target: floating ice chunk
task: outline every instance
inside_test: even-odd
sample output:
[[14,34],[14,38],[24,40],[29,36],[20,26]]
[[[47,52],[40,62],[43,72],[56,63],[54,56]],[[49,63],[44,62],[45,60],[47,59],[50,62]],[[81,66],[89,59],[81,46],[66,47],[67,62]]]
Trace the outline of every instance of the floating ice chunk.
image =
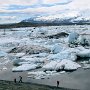
[[55,54],[61,52],[63,48],[63,46],[58,45],[60,44],[55,44],[52,49],[51,51]]
[[84,64],[84,67],[82,68],[86,69],[90,69],[90,64]]
[[79,52],[80,51],[84,51],[86,49],[82,46],[79,46],[75,48],[75,51]]
[[63,69],[68,70],[75,70],[81,67],[80,65],[75,62],[69,61],[65,64],[65,68]]
[[55,62],[57,61],[52,61],[49,63],[43,66],[44,69],[49,71],[50,70],[61,70],[59,69],[63,70],[61,69],[68,70],[75,70],[79,68],[80,67],[81,67],[78,63],[68,60],[61,60],[63,61]]
[[79,43],[83,46],[86,46],[84,45],[89,46],[90,42],[89,44],[89,39],[88,39],[84,36],[80,36],[78,39]]
[[28,72],[28,74],[35,75],[45,75],[46,73],[42,71],[37,71],[35,72]]
[[57,73],[56,71],[46,71],[46,75],[47,74],[51,75]]
[[84,58],[85,57],[90,57],[90,50],[88,49],[84,49],[84,50],[77,53],[77,56]]
[[25,31],[16,31],[11,34],[15,37],[16,37],[16,36],[20,38],[20,37],[24,37],[29,35],[31,33],[29,33]]
[[75,32],[71,32],[73,33],[70,33],[69,38],[69,43],[73,43],[74,44],[78,38],[79,36],[79,34]]
[[66,50],[59,53],[55,54],[50,54],[47,58],[50,60],[58,60],[69,59],[73,61],[75,61],[77,58],[76,54],[71,52],[71,51]]
[[19,57],[21,57],[25,55],[25,53],[18,53],[14,56]]
[[26,71],[30,70],[35,69],[39,66],[35,64],[22,64],[21,66],[15,67],[11,70],[14,71]]
[[38,53],[40,54],[35,54],[35,57],[45,57],[49,54],[45,53]]
[[54,69],[58,70],[60,69],[69,70],[75,70],[79,68],[80,67],[81,67],[79,64],[70,60],[62,60],[61,62],[57,63],[56,68]]
[[0,57],[3,57],[7,55],[8,54],[3,51],[0,51]]
[[0,44],[4,44],[4,45],[8,43],[13,43],[11,42],[15,43],[13,42],[19,42],[21,41],[16,39],[18,38],[8,37],[0,37]]
[[66,73],[65,72],[65,71],[61,71],[60,74]]
[[28,61],[30,64],[30,62],[33,63],[43,63],[44,62],[44,58],[40,58],[27,56],[22,56],[24,57],[20,58],[21,60]]
[[43,78],[44,79],[46,75],[46,73],[42,71],[38,71],[34,72],[30,72],[27,74],[31,75],[27,77],[31,77],[32,79],[32,77],[36,79],[42,79]]
[[42,67],[43,69],[48,70],[54,70],[57,63],[56,61],[50,61],[52,62],[48,63]]
[[3,70],[7,70],[7,67],[3,67]]
[[49,78],[48,76],[55,75],[56,74],[60,74],[55,71],[45,71],[47,72],[41,71],[37,71],[35,72],[31,72],[27,73],[30,75],[28,77],[32,78],[32,77],[36,79],[40,79]]

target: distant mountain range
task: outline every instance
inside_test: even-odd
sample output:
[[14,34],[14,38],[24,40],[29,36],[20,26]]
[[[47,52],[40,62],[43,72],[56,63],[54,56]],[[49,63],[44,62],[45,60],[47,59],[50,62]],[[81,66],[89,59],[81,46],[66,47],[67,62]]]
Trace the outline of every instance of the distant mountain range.
[[68,12],[61,14],[52,15],[44,16],[39,16],[27,19],[26,19],[20,22],[23,23],[27,23],[40,24],[49,24],[47,23],[52,24],[81,24],[88,23],[86,24],[90,23],[90,16],[85,16],[85,14],[84,16],[85,12],[81,12],[73,11],[72,12]]

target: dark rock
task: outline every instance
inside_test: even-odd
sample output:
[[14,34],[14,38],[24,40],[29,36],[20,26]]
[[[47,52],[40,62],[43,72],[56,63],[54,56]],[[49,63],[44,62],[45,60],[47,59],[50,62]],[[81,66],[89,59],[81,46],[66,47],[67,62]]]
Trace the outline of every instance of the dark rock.
[[60,32],[62,33],[59,33],[52,35],[47,36],[47,38],[52,39],[53,38],[57,39],[63,37],[67,37],[69,34],[65,32]]

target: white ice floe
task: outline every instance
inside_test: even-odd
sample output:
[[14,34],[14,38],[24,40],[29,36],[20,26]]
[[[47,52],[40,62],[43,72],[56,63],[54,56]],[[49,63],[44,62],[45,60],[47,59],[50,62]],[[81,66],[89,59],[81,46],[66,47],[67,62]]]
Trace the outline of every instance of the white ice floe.
[[84,45],[89,46],[90,44],[90,38],[87,34],[87,37],[83,35],[79,36],[78,40],[81,45],[86,46]]
[[69,41],[67,42],[72,43],[74,44],[78,38],[79,36],[79,34],[75,32],[71,32],[69,36]]
[[15,57],[16,56],[17,57],[21,57],[25,55],[25,53],[16,53]]
[[90,50],[88,49],[84,49],[84,50],[77,53],[77,56],[84,58],[85,57],[90,57]]
[[80,67],[81,67],[79,64],[70,60],[63,60],[56,65],[56,70],[62,69],[67,70],[75,70],[79,68]]
[[19,42],[21,41],[16,38],[10,37],[0,37],[0,44],[4,44],[11,43]]
[[59,53],[55,54],[51,54],[47,57],[49,61],[50,60],[59,60],[68,59],[74,61],[77,59],[76,52],[75,54],[72,50],[71,52],[71,49],[67,50],[65,50]]
[[34,72],[28,72],[28,74],[33,75],[42,75],[40,74],[44,75],[47,74],[45,72],[41,71],[38,71]]
[[60,74],[66,73],[65,72],[65,71],[61,71]]
[[14,71],[26,71],[35,69],[39,66],[35,64],[22,64],[21,66],[15,67],[11,70]]
[[67,59],[73,61],[77,60],[77,56],[84,57],[90,57],[90,50],[88,49],[83,48],[85,47],[79,46],[78,47],[72,48],[68,48],[64,50],[59,53],[55,54],[50,54],[47,58],[50,60],[60,60]]
[[63,61],[55,62],[57,61],[52,61],[49,63],[43,66],[44,69],[47,70],[61,70],[59,69],[63,70],[61,69],[68,70],[75,70],[79,68],[80,67],[82,67],[80,65],[75,62],[68,60],[61,60]]
[[51,52],[55,54],[61,52],[63,50],[63,46],[58,44],[55,44],[52,48]]
[[28,56],[24,56],[21,58],[20,59],[30,63],[30,62],[33,63],[43,63],[45,58],[40,58]]
[[55,71],[46,71],[46,74],[50,75],[58,73]]
[[0,51],[0,57],[4,57],[7,56],[7,53],[3,52],[5,51]]
[[0,67],[0,71],[6,71],[7,69],[7,67]]
[[84,64],[84,67],[82,68],[86,69],[90,69],[90,64]]
[[46,53],[41,53],[33,55],[35,57],[41,57],[39,58],[45,57],[49,54]]
[[7,70],[7,67],[3,67],[3,70]]
[[78,52],[83,51],[86,49],[82,46],[77,46],[79,47],[74,48],[74,51]]
[[48,78],[49,80],[49,76],[58,74],[60,74],[55,71],[45,71],[47,72],[41,71],[36,71],[35,72],[31,72],[27,73],[29,74],[28,78],[41,79]]
[[56,71],[46,71],[46,75],[49,76],[53,75],[57,75],[60,74]]
[[46,73],[42,71],[38,71],[34,72],[28,72],[29,75],[28,78],[41,79],[43,78],[44,79],[46,75]]
[[24,31],[16,31],[12,33],[13,37],[18,37],[19,38],[28,36],[30,33],[31,32],[27,32],[26,30]]
[[43,69],[48,70],[55,70],[55,68],[57,64],[57,62],[55,61],[50,61],[52,62],[48,63],[42,67]]

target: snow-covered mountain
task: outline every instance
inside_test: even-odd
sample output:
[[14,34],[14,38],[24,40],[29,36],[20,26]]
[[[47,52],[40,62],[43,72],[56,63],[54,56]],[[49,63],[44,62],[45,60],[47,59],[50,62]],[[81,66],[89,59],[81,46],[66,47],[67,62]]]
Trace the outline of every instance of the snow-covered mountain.
[[62,24],[66,23],[64,24],[69,23],[90,23],[90,15],[89,17],[88,12],[90,12],[90,10],[86,9],[88,10],[80,11],[68,11],[70,12],[67,11],[63,13],[59,14],[44,16],[39,16],[27,19],[26,19],[21,22],[25,22],[38,23],[62,23]]
[[[64,5],[60,5],[57,7],[49,9],[49,7],[47,11],[49,12],[48,16],[46,12],[45,16],[42,16],[42,12],[40,16],[37,16],[33,18],[32,17],[28,19],[21,21],[24,22],[39,23],[58,23],[62,24],[73,23],[90,23],[90,0],[80,0],[82,1],[78,0],[70,0],[70,3]],[[52,12],[53,10],[54,14]]]

